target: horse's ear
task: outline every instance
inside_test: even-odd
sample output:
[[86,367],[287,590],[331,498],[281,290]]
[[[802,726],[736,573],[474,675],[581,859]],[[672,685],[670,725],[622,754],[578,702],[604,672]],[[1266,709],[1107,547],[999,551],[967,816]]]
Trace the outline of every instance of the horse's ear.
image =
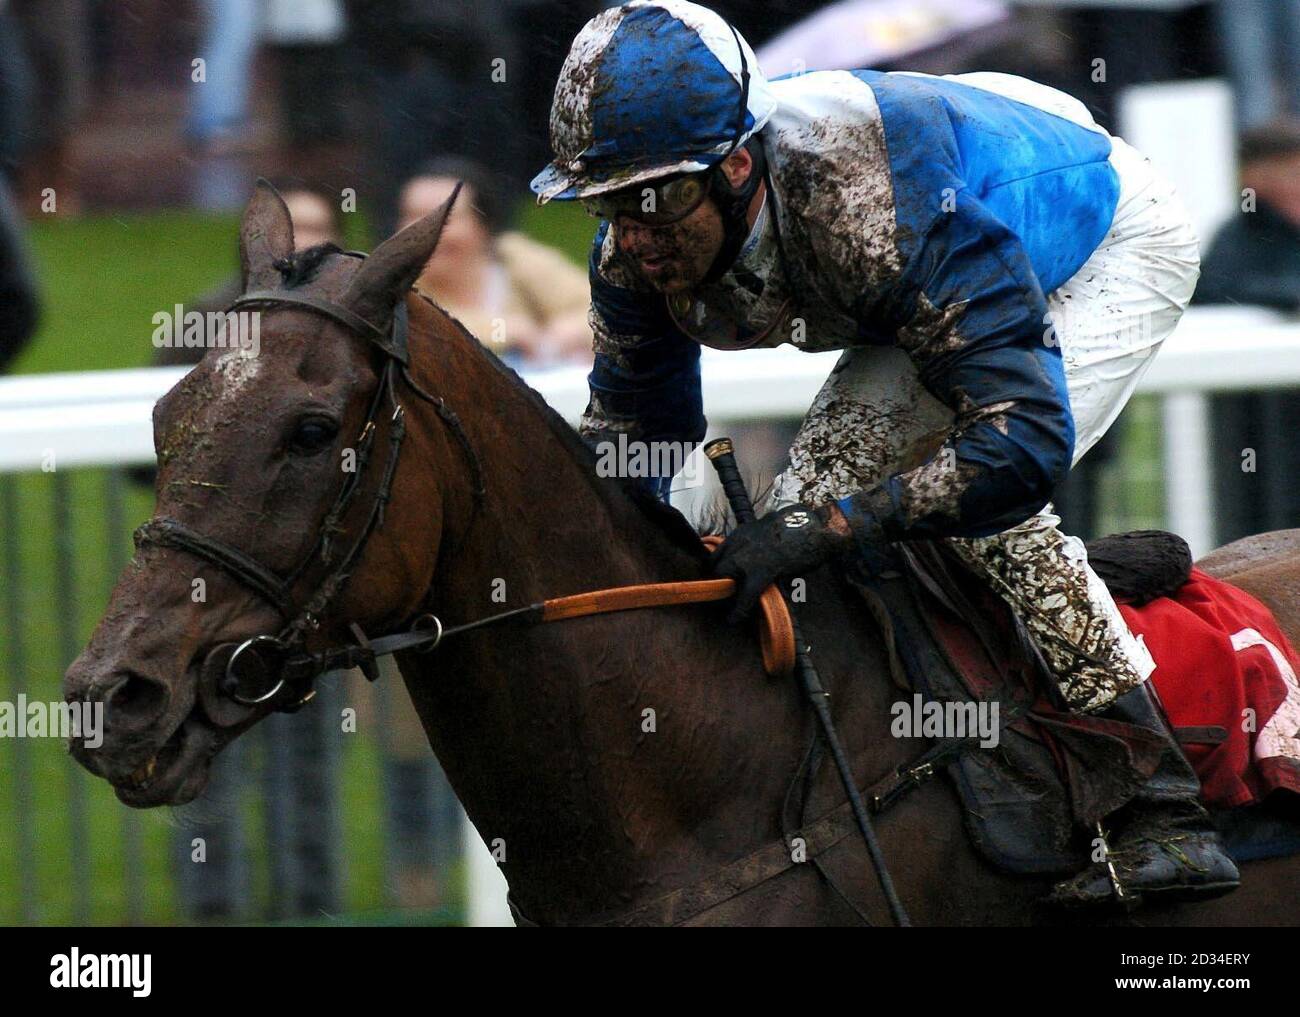
[[381,244],[363,263],[350,282],[342,301],[345,306],[380,328],[386,327],[398,301],[412,286],[436,248],[441,232],[463,184],[458,182],[450,197],[440,208],[411,224]]
[[280,277],[274,266],[275,262],[292,254],[294,249],[293,227],[289,211],[279,192],[265,179],[259,178],[253,195],[245,211],[240,230],[240,253],[245,291],[272,288]]

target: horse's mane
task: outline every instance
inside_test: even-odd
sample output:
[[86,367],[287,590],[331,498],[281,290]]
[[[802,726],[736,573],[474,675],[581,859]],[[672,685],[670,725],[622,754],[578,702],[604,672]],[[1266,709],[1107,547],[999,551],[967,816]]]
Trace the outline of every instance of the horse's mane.
[[457,318],[420,290],[413,288],[412,293],[424,300],[451,323],[482,357],[527,398],[547,425],[551,433],[580,466],[595,491],[612,507],[617,507],[619,503],[629,501],[662,533],[676,545],[701,561],[708,557],[696,530],[682,513],[664,502],[642,484],[626,478],[600,476],[596,470],[597,454],[567,421],[511,368],[480,342],[473,335]]

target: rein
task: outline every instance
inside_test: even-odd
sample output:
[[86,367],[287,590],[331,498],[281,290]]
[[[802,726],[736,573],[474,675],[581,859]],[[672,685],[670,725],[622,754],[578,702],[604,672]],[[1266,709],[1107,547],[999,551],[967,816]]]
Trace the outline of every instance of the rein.
[[[358,625],[350,626],[357,643],[316,653],[282,657],[273,670],[288,675],[287,681],[315,678],[324,672],[359,667],[371,682],[379,676],[374,664],[379,657],[405,651],[431,652],[452,636],[505,623],[540,624],[636,609],[666,607],[722,601],[735,595],[734,579],[713,579],[643,584],[603,589],[541,601],[447,628],[432,612],[419,615],[407,631],[369,639]],[[796,641],[790,610],[775,588],[768,588],[760,599],[760,647],[764,668],[770,678],[787,678],[793,673],[796,660]],[[258,636],[239,644],[247,653],[263,645],[274,654],[276,637]],[[723,541],[718,537],[705,537],[706,546],[716,546]]]

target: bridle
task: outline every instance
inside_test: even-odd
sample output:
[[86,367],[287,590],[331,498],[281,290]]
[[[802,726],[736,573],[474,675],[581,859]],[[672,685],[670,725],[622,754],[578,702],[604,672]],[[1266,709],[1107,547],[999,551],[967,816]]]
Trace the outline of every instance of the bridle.
[[[389,328],[383,329],[342,304],[316,295],[279,290],[255,290],[238,297],[228,309],[286,307],[306,310],[336,322],[380,351],[384,358],[366,417],[355,442],[355,468],[347,473],[309,551],[288,574],[281,575],[238,548],[169,517],[155,517],[134,533],[137,550],[154,545],[180,550],[213,565],[273,606],[286,622],[276,635],[262,634],[238,643],[219,644],[208,653],[200,683],[200,695],[211,720],[221,727],[241,722],[259,707],[293,713],[313,697],[313,681],[325,671],[359,666],[371,681],[378,677],[376,656],[411,648],[433,648],[445,633],[434,615],[421,615],[408,631],[370,641],[355,624],[351,629],[357,641],[310,654],[306,649],[307,634],[319,629],[322,617],[343,588],[373,533],[383,525],[406,433],[405,410],[396,390],[398,375],[417,397],[431,404],[462,450],[471,468],[474,503],[470,522],[476,517],[484,495],[481,464],[458,418],[439,396],[432,395],[410,377],[408,344],[409,326],[405,295],[398,301]],[[375,457],[375,447],[385,408],[392,408],[387,415],[387,451],[377,487],[362,526],[349,546],[340,551],[344,518],[356,500]],[[333,566],[306,600],[299,603],[293,589],[312,566]],[[358,252],[340,252],[364,259]]]
[[[206,715],[217,727],[231,727],[250,719],[259,709],[294,713],[314,696],[314,680],[327,671],[359,668],[371,682],[379,678],[378,657],[408,650],[430,652],[451,636],[504,623],[533,624],[639,608],[724,600],[735,592],[730,578],[636,585],[553,598],[448,627],[433,613],[418,614],[406,630],[370,639],[355,622],[349,626],[355,641],[310,653],[306,648],[308,634],[319,629],[323,618],[351,574],[371,535],[383,524],[405,434],[405,411],[397,392],[397,376],[417,397],[430,404],[461,447],[471,472],[474,500],[466,531],[479,513],[485,495],[481,462],[457,416],[441,398],[425,390],[410,376],[407,344],[409,324],[405,301],[399,302],[387,332],[342,305],[318,296],[262,289],[244,294],[229,309],[284,306],[305,309],[334,321],[379,349],[384,357],[376,390],[357,440],[355,469],[347,476],[321,526],[316,541],[296,567],[283,576],[238,548],[169,517],[154,517],[135,532],[137,550],[153,545],[180,550],[213,565],[275,608],[286,623],[276,635],[264,634],[212,647],[201,668],[198,693]],[[392,409],[388,422],[388,453],[364,524],[346,551],[336,551],[344,518],[359,493],[374,454],[385,403]],[[784,674],[793,667],[794,648],[788,620],[776,607],[781,597],[772,591],[759,605],[765,621],[761,639],[765,667],[773,674]],[[313,565],[334,567],[303,603],[294,596],[295,587]]]

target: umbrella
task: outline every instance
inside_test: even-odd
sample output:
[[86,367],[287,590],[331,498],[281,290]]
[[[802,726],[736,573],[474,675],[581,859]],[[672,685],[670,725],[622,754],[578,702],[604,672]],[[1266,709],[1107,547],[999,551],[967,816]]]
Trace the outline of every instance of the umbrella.
[[841,0],[798,22],[759,48],[756,54],[763,72],[771,77],[807,71],[875,67],[898,62],[938,48],[985,46],[1004,40],[1013,30],[1009,5],[999,0]]

